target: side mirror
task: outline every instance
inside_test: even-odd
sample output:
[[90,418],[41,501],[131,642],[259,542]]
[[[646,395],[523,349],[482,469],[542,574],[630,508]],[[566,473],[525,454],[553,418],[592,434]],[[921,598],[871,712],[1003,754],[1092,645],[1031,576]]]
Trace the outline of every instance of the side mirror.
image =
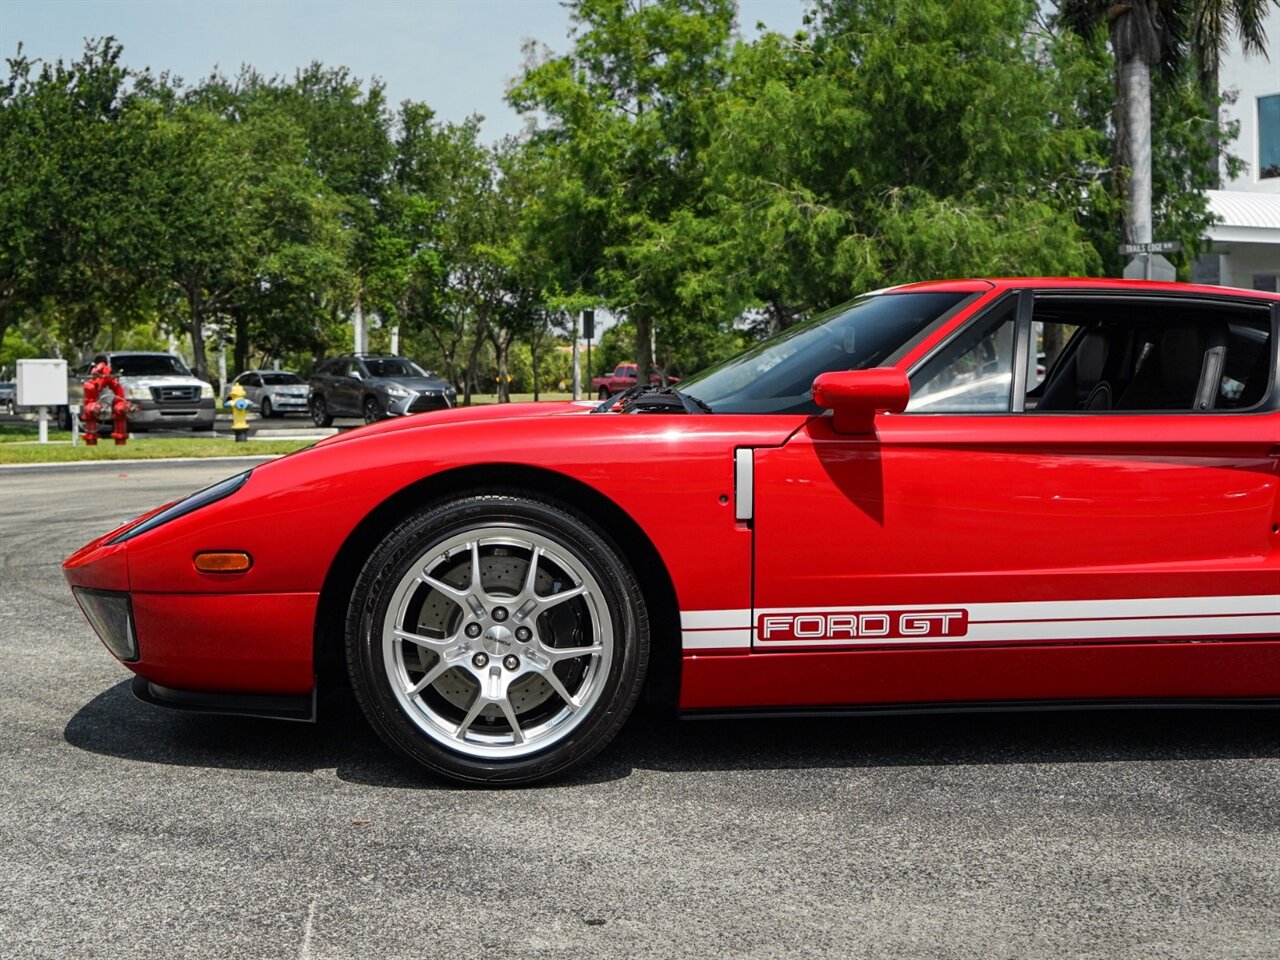
[[813,383],[813,399],[820,407],[834,411],[834,430],[838,433],[856,435],[874,433],[874,419],[877,412],[901,413],[906,409],[910,396],[910,384],[905,373],[895,368],[874,368],[865,370],[837,371],[820,374]]

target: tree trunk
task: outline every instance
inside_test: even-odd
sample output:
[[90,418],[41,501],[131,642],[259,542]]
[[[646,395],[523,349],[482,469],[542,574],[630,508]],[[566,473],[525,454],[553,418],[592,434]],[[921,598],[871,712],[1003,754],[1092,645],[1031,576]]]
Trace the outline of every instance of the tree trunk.
[[473,389],[477,381],[477,364],[478,356],[483,340],[482,332],[476,332],[469,354],[464,389],[463,405],[469,406],[471,402]]
[[511,336],[496,332],[489,337],[494,349],[497,372],[497,388],[496,392],[499,403],[510,403],[510,388],[508,372],[508,356]]
[[198,288],[193,288],[188,295],[188,301],[190,312],[189,329],[192,340],[192,364],[196,378],[201,380],[208,381],[208,371],[205,350],[203,326],[203,305]]
[[237,376],[248,368],[249,346],[248,319],[247,312],[242,306],[232,309],[234,339],[233,350],[233,360],[234,371]]
[[635,349],[637,368],[637,385],[646,385],[649,381],[649,371],[653,364],[652,337],[652,319],[642,311],[637,311],[632,314],[636,329]]
[[1152,168],[1150,64],[1140,58],[1130,58],[1122,63],[1120,69],[1120,86],[1125,105],[1129,153],[1128,202],[1125,230],[1129,243],[1150,243],[1152,239]]

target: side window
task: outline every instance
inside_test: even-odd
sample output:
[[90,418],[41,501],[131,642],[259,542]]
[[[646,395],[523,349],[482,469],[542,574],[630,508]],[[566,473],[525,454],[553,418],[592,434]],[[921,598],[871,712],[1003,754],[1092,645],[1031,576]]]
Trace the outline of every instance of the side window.
[[262,386],[261,377],[255,374],[249,374],[243,378],[242,382],[244,386],[258,387]]
[[924,364],[911,378],[912,394],[906,412],[935,413],[1008,413],[1011,407],[1016,310],[1016,300],[1012,299],[994,313],[967,327],[960,335]]
[[1265,308],[1214,302],[1047,296],[1037,299],[1031,327],[1042,329],[1042,343],[1050,340],[1049,332],[1058,326],[1067,337],[1058,359],[1046,362],[1043,380],[1038,386],[1029,371],[1025,410],[1040,412],[1130,413],[1155,412],[1205,412],[1248,409],[1259,404],[1268,396],[1273,363],[1269,321]]
[[1246,409],[1256,405],[1266,398],[1271,383],[1272,353],[1269,332],[1264,324],[1233,323],[1229,325],[1226,355],[1214,409]]

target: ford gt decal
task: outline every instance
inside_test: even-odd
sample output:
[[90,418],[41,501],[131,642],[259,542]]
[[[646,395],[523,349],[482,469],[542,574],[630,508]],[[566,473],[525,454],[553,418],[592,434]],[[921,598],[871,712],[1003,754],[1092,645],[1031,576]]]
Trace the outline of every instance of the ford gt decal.
[[758,617],[756,637],[762,641],[797,641],[801,642],[866,639],[873,638],[906,638],[963,637],[967,633],[968,615],[965,609],[939,610],[804,613],[800,614],[762,614]]
[[1022,643],[1154,640],[1236,639],[1280,636],[1280,596],[1273,594],[1237,596],[1106,599],[907,606],[896,608],[797,608],[682,611],[682,647],[689,652],[747,652],[752,649],[792,649],[804,646],[835,647],[952,643]]

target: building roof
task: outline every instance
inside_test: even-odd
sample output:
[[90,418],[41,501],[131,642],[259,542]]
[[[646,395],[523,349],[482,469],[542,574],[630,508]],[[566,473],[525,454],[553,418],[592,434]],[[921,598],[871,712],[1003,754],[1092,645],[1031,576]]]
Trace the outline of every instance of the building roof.
[[1219,190],[1208,190],[1207,195],[1210,209],[1217,221],[1208,231],[1208,237],[1216,241],[1264,243],[1280,245],[1280,194]]

